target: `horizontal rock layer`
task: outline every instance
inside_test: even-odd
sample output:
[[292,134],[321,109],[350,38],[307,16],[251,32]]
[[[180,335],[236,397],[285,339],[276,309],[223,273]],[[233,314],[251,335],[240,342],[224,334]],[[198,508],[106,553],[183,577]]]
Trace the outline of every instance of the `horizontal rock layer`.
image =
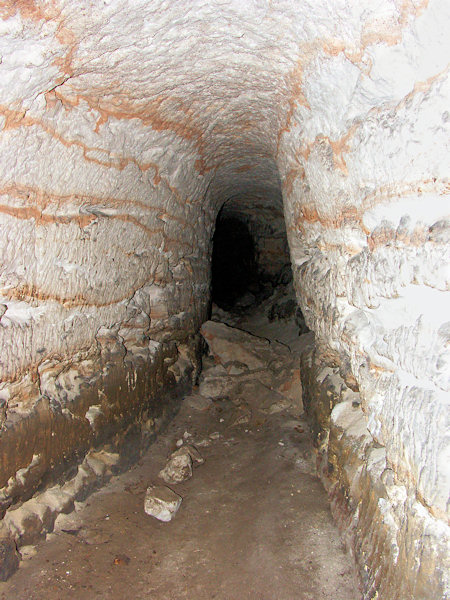
[[89,446],[93,424],[108,410],[118,429],[128,401],[142,412],[147,383],[125,401],[118,391],[135,386],[135,361],[159,344],[184,343],[208,316],[211,243],[215,220],[221,208],[245,221],[255,237],[261,270],[271,276],[281,268],[280,254],[285,243],[281,222],[284,215],[297,295],[307,324],[327,353],[338,355],[351,389],[359,389],[362,410],[372,439],[386,451],[386,462],[410,497],[417,495],[429,516],[447,524],[450,475],[447,429],[449,370],[447,299],[449,284],[448,169],[449,123],[448,28],[450,8],[446,0],[359,2],[218,2],[166,3],[153,0],[95,3],[58,0],[51,2],[3,2],[0,12],[0,239],[2,262],[0,276],[0,415],[5,452],[0,471],[6,498],[26,497],[20,478],[43,482],[51,469],[63,469],[66,458]]

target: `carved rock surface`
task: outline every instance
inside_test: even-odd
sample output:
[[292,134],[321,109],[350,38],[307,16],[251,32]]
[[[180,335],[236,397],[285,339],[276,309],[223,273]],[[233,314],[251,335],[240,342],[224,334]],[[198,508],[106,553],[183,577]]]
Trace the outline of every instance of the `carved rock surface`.
[[450,10],[448,0],[271,2],[214,0],[184,2],[55,0],[51,2],[3,2],[1,9],[0,111],[0,454],[0,510],[4,510],[57,480],[93,448],[118,436],[124,444],[137,428],[148,438],[145,422],[159,418],[158,390],[191,384],[198,374],[198,354],[187,352],[209,312],[211,240],[220,210],[246,222],[253,236],[262,274],[273,280],[282,275],[288,245],[296,292],[306,324],[321,346],[342,357],[340,369],[359,398],[374,443],[385,449],[387,462],[398,481],[421,500],[428,516],[448,524],[450,487],[448,425],[450,362],[448,312],[450,281],[448,182],[450,76],[448,68]]
[[[415,596],[426,599],[447,597],[450,536],[450,527],[430,513],[411,490],[399,481],[387,460],[386,449],[375,442],[369,430],[369,424],[357,393],[349,389],[339,374],[337,365],[328,366],[329,357],[324,356],[319,349],[310,344],[304,350],[301,361],[304,406],[314,435],[320,474],[330,496],[333,514],[346,541],[347,546],[359,565],[367,597],[398,598],[410,598],[410,589],[418,590]],[[420,568],[412,567],[418,562],[416,547],[421,547]],[[444,567],[436,569],[436,564]]]

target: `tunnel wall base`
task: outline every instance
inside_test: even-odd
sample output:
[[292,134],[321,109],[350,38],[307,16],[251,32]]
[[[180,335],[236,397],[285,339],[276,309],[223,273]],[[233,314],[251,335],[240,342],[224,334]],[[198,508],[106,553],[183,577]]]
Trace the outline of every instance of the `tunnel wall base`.
[[[59,363],[42,378],[41,390],[48,392],[35,397],[27,414],[3,431],[0,441],[0,452],[3,458],[0,472],[6,484],[0,489],[0,498],[3,520],[0,527],[0,580],[6,580],[17,568],[16,548],[35,543],[51,532],[58,514],[73,511],[75,501],[81,501],[115,475],[140,458],[158,432],[176,412],[182,394],[190,389],[200,367],[200,337],[196,335],[179,342],[150,342],[125,354],[115,338],[104,340],[101,354],[69,366]],[[67,390],[74,393],[68,399]]]
[[333,515],[343,535],[348,549],[353,555],[359,567],[364,587],[364,600],[434,600],[448,597],[449,588],[448,547],[450,539],[448,526],[441,520],[434,517],[423,503],[396,480],[396,475],[387,462],[385,448],[376,443],[368,431],[366,417],[361,407],[359,396],[352,381],[353,390],[345,383],[346,372],[336,353],[315,345],[312,340],[300,358],[304,406],[313,432],[319,474],[329,495]]

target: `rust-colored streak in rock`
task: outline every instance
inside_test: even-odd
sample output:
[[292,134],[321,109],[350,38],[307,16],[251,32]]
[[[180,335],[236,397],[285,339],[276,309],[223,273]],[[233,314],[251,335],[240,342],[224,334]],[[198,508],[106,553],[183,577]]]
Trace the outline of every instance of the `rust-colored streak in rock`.
[[[135,3],[83,3],[82,9],[72,0],[2,2],[0,13],[11,55],[5,54],[0,68],[12,85],[2,96],[3,178],[0,191],[0,218],[5,226],[5,289],[1,329],[5,347],[2,371],[15,380],[6,417],[0,409],[0,425],[20,422],[0,473],[5,482],[42,451],[47,471],[94,431],[85,418],[87,406],[107,405],[102,396],[117,394],[123,404],[104,425],[113,436],[127,422],[131,388],[144,350],[174,344],[197,328],[207,311],[209,237],[226,194],[237,217],[250,219],[257,246],[273,265],[283,250],[279,237],[283,210],[288,224],[293,279],[305,319],[325,355],[333,346],[351,375],[354,392],[361,384],[363,408],[378,448],[385,445],[387,464],[400,486],[406,481],[409,509],[418,498],[430,514],[441,515],[433,504],[445,507],[445,477],[439,456],[443,440],[440,427],[442,371],[438,358],[445,342],[439,311],[445,286],[445,195],[449,183],[432,177],[443,173],[448,121],[444,59],[438,50],[447,30],[440,20],[441,2],[431,4],[420,22],[429,0],[388,0],[382,5],[323,2],[263,6],[215,1],[187,8],[181,3],[142,3],[134,15]],[[422,539],[408,531],[408,504],[398,508],[386,497],[387,519],[377,520],[352,496],[358,483],[335,461],[336,475],[347,484],[335,494],[343,508],[349,496],[376,538],[393,531],[394,545],[407,530],[409,547]],[[51,415],[36,416],[34,425],[25,427],[26,414],[37,397],[46,395],[63,408],[70,397],[72,369],[84,386],[75,416],[84,420],[81,432],[68,422],[53,423]],[[98,374],[115,351],[121,374],[111,380],[111,390],[91,398],[93,386],[82,374],[84,359],[101,352],[105,362],[94,365]],[[375,586],[386,585],[382,598],[392,598],[391,579],[379,568],[391,551],[386,538],[369,551],[355,547],[373,566]],[[273,226],[273,239],[261,237],[257,227]],[[397,567],[396,581],[407,572],[400,556]],[[148,396],[146,386],[140,386],[136,407]],[[413,375],[418,389],[402,390]],[[377,372],[383,358],[393,372]],[[322,394],[323,409],[332,408],[328,395]],[[58,367],[52,372],[44,363],[49,357]],[[421,397],[421,381],[432,384]],[[53,455],[48,444],[63,444]],[[24,389],[33,377],[33,394]],[[367,476],[366,490],[377,488]],[[283,181],[282,203],[277,185]],[[369,537],[362,526],[357,535]]]
[[423,81],[417,81],[414,85],[413,90],[402,99],[395,108],[397,110],[401,108],[404,108],[407,103],[411,100],[418,94],[422,93],[424,94],[429,91],[434,83],[442,80],[446,77],[450,70],[450,63],[445,68],[429,77]]
[[419,196],[424,193],[441,195],[442,196],[450,194],[450,183],[445,179],[432,178],[430,179],[407,182],[397,181],[387,185],[381,186],[363,198],[361,203],[365,210],[369,209],[379,204],[396,198],[400,198],[414,194]]
[[36,2],[33,0],[5,0],[0,5],[0,17],[4,20],[8,19],[19,13],[23,20],[34,22],[43,21],[57,24],[55,35],[58,42],[63,46],[68,48],[64,56],[58,57],[54,60],[54,64],[62,71],[63,75],[55,81],[55,85],[59,85],[69,78],[73,76],[74,72],[72,64],[74,55],[77,49],[76,37],[61,18],[61,12],[56,2],[46,2],[44,7],[43,2]]
[[140,201],[126,198],[86,196],[82,196],[75,194],[62,195],[36,187],[16,184],[0,188],[0,196],[8,196],[17,198],[27,203],[31,203],[44,209],[50,206],[60,206],[69,203],[76,203],[82,206],[90,205],[93,206],[106,206],[110,207],[121,206],[134,207],[146,211],[161,211],[160,207],[151,205]]
[[397,4],[399,4],[400,14],[400,21],[403,27],[405,26],[411,16],[417,17],[421,15],[429,5],[429,0],[419,0],[418,2],[414,0],[397,0]]
[[396,228],[388,227],[379,228],[367,237],[368,250],[373,251],[380,247],[382,247],[397,242],[401,242],[402,246],[421,248],[426,241],[429,234],[429,227],[416,226],[413,230],[407,234],[398,234],[397,229]]
[[[21,219],[35,219],[36,223],[44,225],[51,223],[56,223],[67,224],[75,222],[81,227],[85,227],[93,221],[99,218],[94,215],[55,216],[42,213],[41,211],[34,207],[13,207],[5,205],[0,205],[0,212]],[[151,228],[142,223],[134,216],[126,214],[115,214],[113,215],[105,215],[104,218],[115,219],[125,222],[129,222],[143,231],[150,237],[159,233],[164,234],[164,228]]]
[[75,37],[70,30],[66,30],[65,28],[61,28],[58,33],[57,37],[61,43],[65,43],[69,46],[69,50],[62,56],[55,59],[54,63],[64,75],[55,83],[59,85],[74,75],[74,69],[73,64],[74,56],[77,50],[77,44],[75,44]]
[[333,163],[335,168],[340,170],[344,175],[348,175],[348,169],[343,155],[351,150],[349,143],[361,124],[355,124],[347,130],[346,134],[335,140],[330,139],[328,136],[318,135],[313,142],[307,144],[302,148],[301,153],[306,162],[307,161],[312,151],[315,147],[324,143],[329,145],[333,154]]
[[350,151],[349,141],[350,141],[356,131],[357,127],[356,124],[354,127],[350,128],[346,134],[339,139],[335,141],[328,139],[330,145],[333,151],[333,159],[335,167],[339,169],[346,175],[348,175],[348,171],[346,163],[344,158],[344,154]]
[[356,225],[363,229],[362,217],[361,212],[357,207],[353,206],[344,207],[340,212],[332,216],[321,216],[315,206],[310,206],[306,205],[301,207],[300,214],[295,221],[294,226],[290,227],[289,230],[295,232],[301,231],[303,234],[305,230],[304,226],[305,222],[309,224],[318,223],[325,228],[334,229],[339,229],[347,225]]
[[188,229],[194,230],[194,224],[191,223],[185,219],[181,217],[168,212],[162,212],[157,215],[157,218],[163,221],[173,221],[180,224],[184,230],[184,228],[190,228]]
[[[60,90],[53,90],[54,97],[61,101],[65,107],[77,107],[82,100],[93,110],[98,112],[100,116],[96,123],[95,132],[99,132],[101,126],[111,118],[118,120],[129,120],[138,119],[145,126],[149,126],[156,131],[171,131],[181,138],[192,142],[202,155],[203,133],[201,128],[195,125],[190,111],[183,107],[181,99],[169,96],[160,96],[141,102],[130,100],[127,95],[118,93],[103,98],[102,91],[97,95],[92,94],[64,93]],[[174,110],[173,103],[177,112],[177,119],[164,116],[164,110]]]
[[[333,218],[320,216],[317,210],[313,207],[303,206],[300,210],[300,214],[295,221],[294,225],[287,229],[292,232],[305,232],[304,224],[307,223],[311,224],[318,223],[325,228],[334,229],[339,229],[344,226],[350,224],[358,226],[367,235],[368,245],[371,250],[378,246],[385,244],[386,241],[391,241],[390,235],[386,239],[377,232],[374,237],[368,228],[364,225],[363,220],[364,210],[357,209],[355,206],[347,207]],[[395,198],[399,198],[412,194],[412,188],[408,188],[408,190],[403,192],[398,191],[392,192],[389,197],[386,192],[382,195],[374,194],[371,198],[370,204],[366,209],[385,202],[388,197]],[[418,246],[422,243],[420,239],[414,236],[415,242],[411,242],[407,245],[414,245]],[[378,201],[374,201],[376,197]]]
[[290,91],[290,94],[288,100],[288,109],[287,111],[284,125],[279,130],[277,136],[277,155],[279,154],[281,139],[284,134],[290,131],[291,121],[296,109],[297,104],[299,104],[309,107],[302,90],[302,79],[304,70],[306,65],[306,61],[304,56],[297,61],[296,68],[291,72],[288,78],[287,86]]
[[287,196],[289,196],[292,194],[295,180],[299,177],[303,180],[305,179],[305,171],[303,167],[300,163],[296,154],[296,166],[291,167],[288,171],[282,183],[283,189]]
[[[4,106],[0,106],[0,114],[5,117],[4,130],[13,129],[23,127],[39,127],[53,138],[68,148],[75,146],[82,150],[84,160],[98,165],[103,167],[112,168],[121,171],[131,164],[136,165],[140,171],[145,171],[152,168],[155,170],[155,181],[160,181],[158,166],[154,163],[139,163],[136,159],[129,157],[123,157],[102,148],[89,146],[78,140],[69,140],[59,133],[53,128],[43,121],[27,115],[25,110],[15,110]],[[102,160],[92,157],[87,154],[96,152],[106,154],[109,160]]]
[[[153,182],[155,186],[163,183],[172,194],[180,206],[184,206],[184,201],[180,193],[177,188],[171,185],[167,179],[162,177],[159,172],[159,166],[153,162],[148,162],[142,163],[131,157],[123,157],[99,147],[91,147],[84,144],[78,140],[68,140],[43,121],[26,115],[26,110],[16,110],[0,105],[0,115],[5,116],[4,130],[13,129],[21,127],[39,127],[53,138],[67,147],[75,146],[81,148],[84,160],[88,162],[96,164],[102,167],[113,168],[121,171],[131,164],[135,165],[142,173],[152,168],[155,172]],[[103,160],[89,156],[88,152],[98,152],[106,154],[110,160]]]
[[399,12],[398,20],[394,21],[392,20],[386,21],[382,19],[372,21],[365,24],[361,34],[361,57],[366,48],[372,45],[379,44],[385,44],[389,46],[393,46],[401,42],[404,29],[411,17],[419,17],[425,10],[429,4],[429,0],[422,0],[422,2],[414,2],[411,0],[401,0],[396,2]]
[[[354,206],[346,207],[338,214],[333,217],[322,217],[314,206],[304,205],[299,208],[300,213],[295,220],[294,225],[289,227],[288,231],[295,233],[299,231],[305,233],[304,223],[314,224],[318,223],[325,228],[337,229],[350,224],[358,226],[368,237],[368,246],[372,250],[386,242],[388,238],[384,239],[381,234],[371,235],[371,231],[364,225],[363,220],[364,212],[378,205],[394,199],[426,193],[444,195],[450,195],[450,184],[445,180],[439,180],[431,179],[408,183],[398,182],[389,186],[382,186],[370,194],[361,199],[361,205],[358,209]],[[415,241],[410,240],[407,245],[421,245],[421,235],[413,237]],[[289,192],[289,179],[284,185],[287,194]],[[333,205],[336,205],[336,200],[333,200]],[[392,239],[388,234],[389,242]],[[295,173],[293,169],[292,179]]]
[[[335,168],[339,169],[344,175],[348,175],[348,169],[343,155],[351,151],[350,141],[355,135],[359,129],[367,119],[355,123],[339,138],[333,140],[327,136],[319,135],[311,143],[304,143],[299,153],[306,163],[309,158],[313,149],[319,144],[321,144],[325,141],[331,147],[333,154],[333,161]],[[428,92],[434,83],[443,79],[448,73],[450,66],[433,75],[423,82],[416,82],[412,91],[408,94],[395,106],[394,110],[397,111],[404,107],[415,95]],[[284,190],[287,195],[291,194],[293,190],[293,182],[298,175],[304,175],[304,171],[300,169],[291,168],[284,180],[282,185]],[[372,116],[382,113],[386,110],[384,106],[372,108],[368,114]],[[398,191],[392,195],[400,195]],[[295,160],[298,162],[297,155]]]
[[68,216],[56,216],[42,213],[38,208],[32,206],[24,207],[13,207],[5,205],[0,205],[0,213],[6,214],[15,218],[26,220],[30,219],[34,219],[36,224],[43,225],[47,225],[51,223],[70,224],[68,223],[76,222],[81,227],[85,227],[97,218],[93,215],[78,215],[70,217]]
[[33,0],[4,0],[0,5],[0,15],[3,20],[9,19],[19,13],[23,19],[27,20],[36,21],[44,20],[48,21],[54,19],[58,14],[52,5],[43,7],[40,3]]
[[101,308],[115,305],[132,297],[133,295],[140,286],[130,289],[123,293],[119,297],[107,302],[94,302],[88,301],[86,297],[81,294],[77,294],[71,297],[62,296],[57,294],[51,294],[39,289],[34,285],[25,284],[13,289],[2,290],[2,295],[8,300],[15,300],[24,301],[31,304],[38,302],[52,301],[60,304],[66,308],[85,307],[92,307]]
[[174,238],[170,237],[166,234],[164,236],[164,246],[163,248],[164,252],[168,252],[171,249],[180,247],[185,247],[189,252],[193,252],[193,245],[187,242],[182,241],[178,238]]
[[[419,17],[428,6],[429,0],[424,0],[416,6],[411,0],[401,0],[399,24],[399,29],[393,34],[392,23],[383,23],[377,24],[373,22],[366,25],[366,32],[363,31],[359,48],[353,47],[348,47],[345,41],[337,39],[317,39],[301,46],[296,68],[290,73],[287,86],[290,91],[286,116],[284,125],[279,129],[277,137],[277,155],[279,155],[281,140],[284,134],[290,131],[291,123],[297,104],[310,108],[309,104],[302,90],[302,80],[309,65],[319,52],[323,52],[325,56],[336,57],[342,52],[348,60],[360,68],[363,73],[371,70],[363,62],[364,53],[369,45],[385,43],[389,46],[395,45],[401,42],[403,29],[411,16]],[[338,155],[336,165],[346,173],[346,165]]]

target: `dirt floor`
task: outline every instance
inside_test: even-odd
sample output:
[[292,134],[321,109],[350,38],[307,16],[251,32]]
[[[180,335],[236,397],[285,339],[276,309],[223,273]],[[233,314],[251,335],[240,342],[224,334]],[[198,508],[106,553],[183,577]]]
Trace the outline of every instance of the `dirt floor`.
[[[192,600],[356,600],[361,597],[352,559],[345,553],[337,530],[332,520],[325,492],[314,473],[314,458],[307,427],[298,404],[286,407],[275,393],[273,406],[264,399],[266,410],[262,408],[260,394],[247,385],[247,391],[214,399],[205,410],[193,409],[190,399],[183,401],[179,412],[165,433],[153,444],[144,458],[126,473],[116,477],[104,488],[91,496],[71,514],[58,517],[55,531],[36,547],[21,549],[24,558],[18,571],[8,582],[0,584],[0,598],[7,600],[113,599]],[[158,480],[158,473],[181,438],[196,445],[206,462],[196,468],[191,479],[171,487],[184,499],[172,522],[161,522],[143,512],[146,486]]]

